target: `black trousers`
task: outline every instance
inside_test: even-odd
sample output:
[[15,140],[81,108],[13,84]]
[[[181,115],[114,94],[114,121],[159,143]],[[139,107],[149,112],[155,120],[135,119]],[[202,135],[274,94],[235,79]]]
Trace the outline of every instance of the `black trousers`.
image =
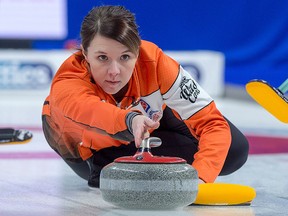
[[[151,151],[153,155],[161,156],[171,156],[180,157],[186,160],[191,165],[194,159],[194,155],[198,150],[198,140],[193,137],[184,123],[176,118],[170,109],[166,108],[163,113],[163,117],[160,122],[160,127],[151,134],[151,136],[159,137],[162,141],[162,145],[160,147],[152,148]],[[227,119],[226,120],[230,127],[232,138],[232,142],[230,148],[220,175],[227,175],[232,173],[239,169],[247,160],[249,148],[249,144],[245,136]],[[99,151],[95,151],[93,157],[89,160],[93,162],[94,168],[101,170],[106,165],[112,162],[117,158],[123,156],[133,156],[137,150],[133,141],[128,145],[122,145],[118,147],[111,147],[103,149]],[[84,179],[88,180],[88,177],[90,173],[90,169],[87,160],[79,163],[65,161],[72,169],[75,173]]]

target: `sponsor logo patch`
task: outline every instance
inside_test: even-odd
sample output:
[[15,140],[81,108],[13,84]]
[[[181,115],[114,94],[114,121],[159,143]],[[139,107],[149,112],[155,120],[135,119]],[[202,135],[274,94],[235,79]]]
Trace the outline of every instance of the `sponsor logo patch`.
[[192,103],[195,103],[199,94],[200,94],[200,90],[197,88],[197,84],[191,79],[187,78],[188,77],[184,76],[180,84],[181,91],[180,94],[180,98],[182,99],[188,100]]
[[150,105],[144,101],[145,100],[140,99],[140,103],[145,112],[148,113],[146,112],[150,109]]
[[154,121],[159,121],[162,117],[162,110],[152,110],[150,105],[145,101],[141,99],[140,98],[140,103],[145,112],[147,113],[148,117]]

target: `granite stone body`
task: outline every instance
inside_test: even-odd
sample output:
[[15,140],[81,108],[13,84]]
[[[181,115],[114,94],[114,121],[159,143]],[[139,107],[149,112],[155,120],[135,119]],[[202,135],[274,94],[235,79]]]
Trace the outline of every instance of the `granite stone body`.
[[193,203],[196,198],[198,190],[198,175],[196,170],[190,165],[186,163],[158,163],[123,163],[113,162],[102,169],[100,176],[100,189],[104,200],[122,208],[133,209],[155,209],[159,210],[164,209],[172,209],[181,208]]

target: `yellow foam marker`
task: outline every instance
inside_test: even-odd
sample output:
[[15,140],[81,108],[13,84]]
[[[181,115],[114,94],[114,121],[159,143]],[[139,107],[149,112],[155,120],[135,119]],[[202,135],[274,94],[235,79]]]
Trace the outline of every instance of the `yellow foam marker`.
[[199,184],[198,193],[196,199],[193,204],[200,205],[215,205],[219,206],[234,205],[249,205],[256,196],[256,192],[255,189],[249,186],[237,184],[221,183],[207,183],[203,184]]
[[24,144],[28,143],[33,139],[31,138],[29,139],[28,139],[24,141],[17,141],[9,142],[11,141],[4,142],[0,142],[0,145],[9,145],[20,144]]
[[285,123],[288,123],[288,100],[284,95],[288,88],[288,79],[277,89],[270,85],[266,81],[262,80],[252,80],[246,84],[246,90],[249,95],[260,105],[275,117],[279,120]]

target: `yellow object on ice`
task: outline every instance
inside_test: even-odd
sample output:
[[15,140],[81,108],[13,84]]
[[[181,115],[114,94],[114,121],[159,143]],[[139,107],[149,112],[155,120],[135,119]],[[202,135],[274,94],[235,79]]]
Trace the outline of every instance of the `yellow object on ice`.
[[205,184],[199,184],[198,193],[195,202],[192,204],[203,205],[250,205],[251,201],[256,197],[256,193],[255,189],[249,186],[242,185],[238,184],[220,183],[207,183]]
[[20,144],[24,144],[28,143],[33,139],[31,138],[28,139],[23,141],[0,141],[0,145],[9,145]]
[[282,92],[275,88],[269,85],[266,81],[262,80],[252,80],[246,84],[246,90],[251,97],[259,104],[270,113],[279,120],[285,123],[288,123],[288,101],[283,94],[286,92]]

